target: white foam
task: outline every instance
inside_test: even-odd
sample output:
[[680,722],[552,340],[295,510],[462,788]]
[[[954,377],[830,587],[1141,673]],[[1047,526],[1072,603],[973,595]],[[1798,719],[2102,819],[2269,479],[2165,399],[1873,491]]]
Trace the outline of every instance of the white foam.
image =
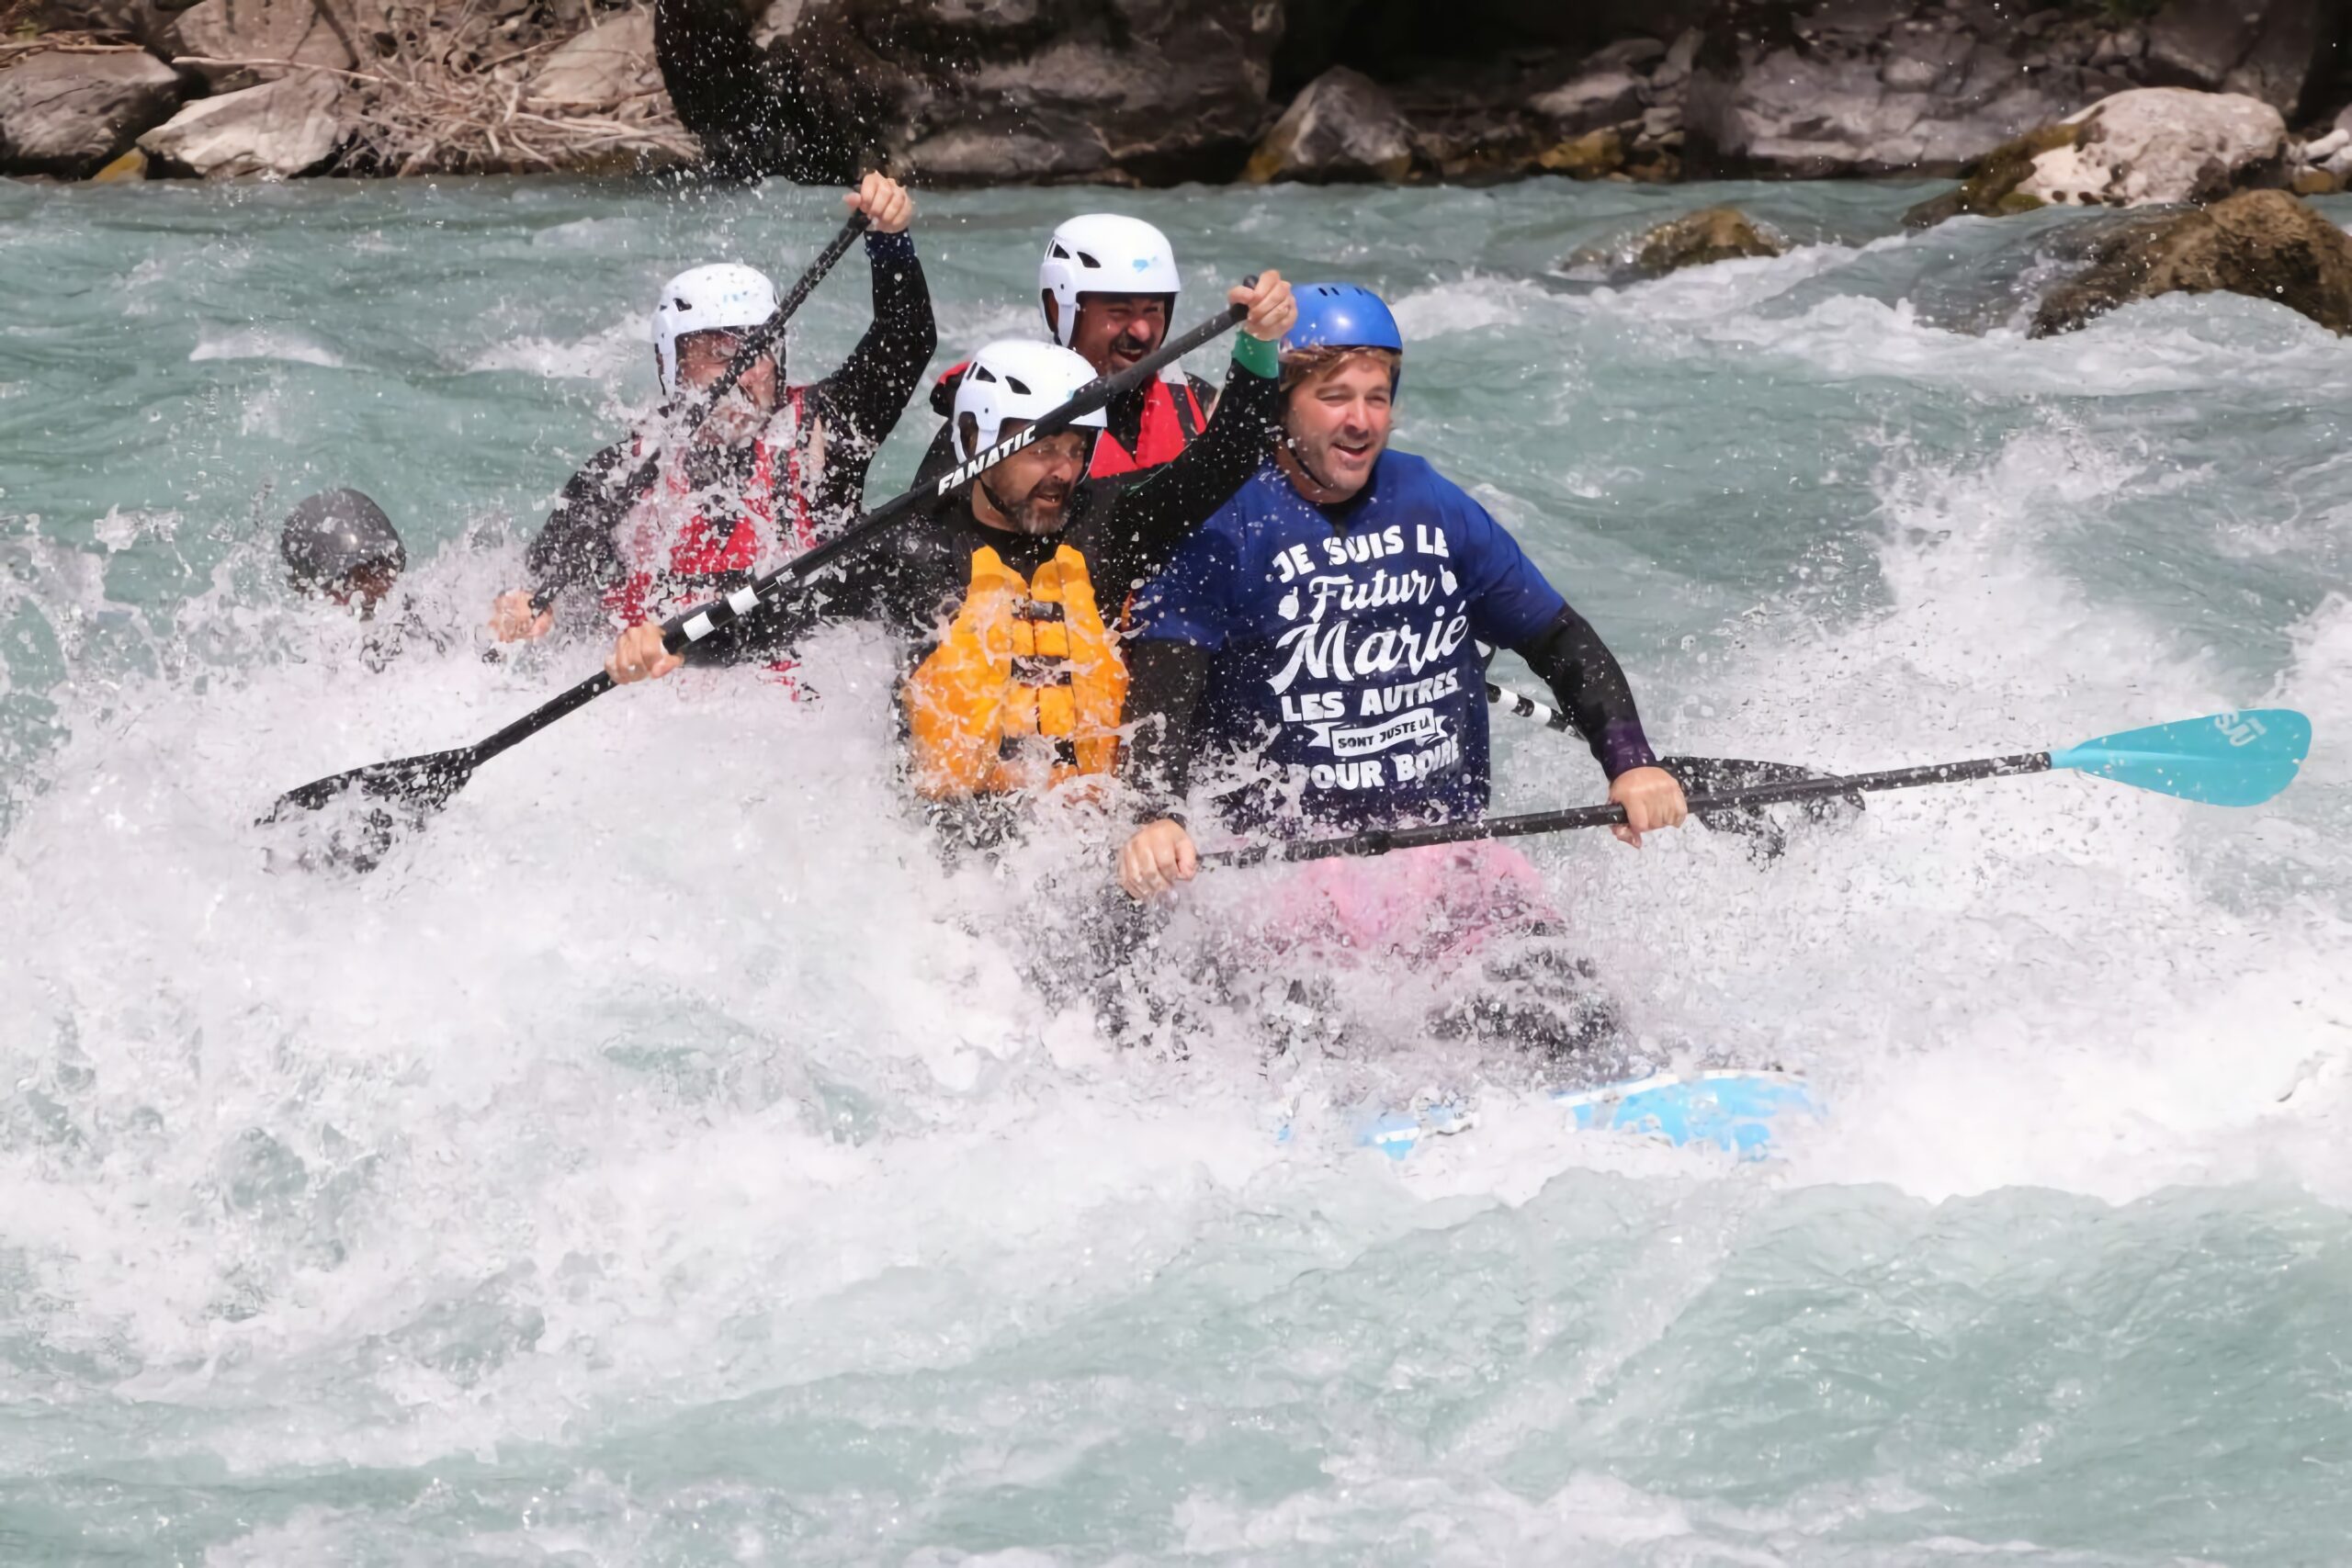
[[221,360],[274,360],[339,369],[345,363],[337,354],[303,333],[287,329],[257,327],[203,333],[188,357],[191,363]]
[[582,339],[567,341],[527,335],[492,344],[472,356],[464,367],[470,373],[524,370],[546,378],[609,381],[650,362],[650,317],[637,314]]

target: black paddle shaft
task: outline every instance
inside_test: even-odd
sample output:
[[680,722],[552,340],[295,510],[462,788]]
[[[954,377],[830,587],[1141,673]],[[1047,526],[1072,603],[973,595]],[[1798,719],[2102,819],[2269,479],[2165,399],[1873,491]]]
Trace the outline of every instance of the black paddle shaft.
[[[1627,814],[1622,806],[1606,804],[1577,808],[1388,829],[1374,829],[1351,835],[1268,843],[1207,852],[1199,857],[1205,864],[1247,865],[1269,861],[1299,862],[1345,856],[1373,856],[1398,850],[1464,841],[1520,837],[1624,823]],[[1688,807],[1692,815],[1818,797],[2040,773],[2052,768],[2051,753],[2045,751],[1838,777],[1826,776],[1774,783],[1689,798]]]
[[[854,213],[779,302],[771,315],[744,339],[718,378],[683,412],[678,423],[678,446],[691,442],[718,405],[732,391],[759,358],[769,352],[783,335],[792,317],[870,223],[866,214]],[[609,495],[616,500],[635,495],[656,478],[665,448],[658,446],[616,485],[607,487]],[[553,602],[553,591],[541,590],[531,600],[534,614],[544,613]]]
[[[718,601],[700,606],[663,624],[663,646],[673,654],[735,625],[772,603],[778,588],[806,579],[903,522],[996,463],[1059,431],[1240,323],[1248,314],[1241,306],[1231,306],[1113,377],[1091,381],[1065,403],[944,475],[933,486],[914,488],[868,513],[847,530]],[[355,784],[372,795],[398,797],[428,809],[437,808],[467,783],[477,767],[614,688],[615,681],[601,671],[470,747],[371,765],[307,784],[282,795],[266,821],[290,804],[315,811]]]

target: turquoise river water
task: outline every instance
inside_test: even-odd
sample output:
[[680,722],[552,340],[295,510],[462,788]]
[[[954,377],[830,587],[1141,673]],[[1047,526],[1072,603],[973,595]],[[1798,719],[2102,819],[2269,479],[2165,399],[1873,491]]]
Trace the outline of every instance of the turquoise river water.
[[[488,767],[439,819],[365,879],[291,871],[254,819],[280,790],[345,766],[473,740],[595,667],[580,642],[485,661],[477,626],[560,482],[651,397],[648,306],[662,276],[720,256],[796,273],[837,220],[831,195],[549,183],[316,184],[251,189],[0,187],[0,1562],[271,1564],[925,1563],[2324,1564],[2352,1555],[2352,347],[2283,310],[2236,298],[2163,299],[2048,343],[2020,329],[2075,232],[2064,215],[1899,231],[1922,186],[987,193],[926,197],[919,228],[949,353],[1029,324],[1037,242],[1060,215],[1112,200],[1170,229],[1206,311],[1213,280],[1269,265],[1383,288],[1411,339],[1399,439],[1475,490],[1612,641],[1668,748],[1859,769],[2020,750],[2236,705],[2301,706],[2320,737],[2303,780],[2270,807],[2231,813],[2061,775],[1888,795],[1767,864],[1697,829],[1634,852],[1592,833],[1530,849],[1639,1030],[1806,1070],[1836,1109],[1762,1166],[1566,1131],[1498,1067],[1476,1127],[1394,1166],[1312,1119],[1282,1145],[1247,1032],[1126,1052],[1024,978],[1027,941],[1099,882],[1109,849],[1080,833],[1059,868],[942,871],[898,802],[885,648],[851,629],[811,652],[817,703],[697,675],[609,697]],[[414,638],[386,665],[358,626],[288,593],[274,564],[275,521],[299,495],[336,483],[373,493],[408,534]],[[1630,284],[1564,256],[1729,196],[1799,241],[1792,254]],[[1580,746],[1498,717],[1503,805],[1582,804],[1601,786]],[[795,365],[825,369],[862,330],[866,289],[854,255],[795,326]],[[874,491],[908,476],[932,416],[911,411]]]

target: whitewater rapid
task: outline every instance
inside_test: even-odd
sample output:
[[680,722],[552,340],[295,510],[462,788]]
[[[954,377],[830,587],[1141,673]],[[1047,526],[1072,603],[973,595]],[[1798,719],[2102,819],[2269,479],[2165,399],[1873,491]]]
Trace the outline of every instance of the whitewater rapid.
[[[1638,1030],[1807,1073],[1835,1109],[1770,1166],[1561,1131],[1557,1112],[1498,1082],[1476,1129],[1392,1166],[1326,1117],[1281,1145],[1255,1043],[1220,1025],[1176,1053],[1116,1050],[1084,1006],[1031,985],[1035,931],[1080,906],[1115,843],[1104,824],[1013,860],[944,871],[895,786],[889,649],[852,629],[811,650],[808,701],[700,673],[611,695],[484,768],[453,806],[366,878],[301,873],[258,818],[281,790],[337,769],[476,739],[594,668],[579,643],[486,658],[479,624],[557,484],[646,396],[645,288],[715,248],[796,269],[830,223],[819,196],[447,181],[433,188],[0,192],[0,265],[73,282],[48,304],[0,299],[0,1540],[9,1562],[2321,1562],[2335,1557],[2352,1423],[2340,1353],[2352,1259],[2352,784],[2337,737],[2352,712],[2352,359],[2311,323],[2251,300],[2166,299],[2048,343],[2018,324],[2054,224],[1894,231],[1911,188],[1736,188],[1804,245],[1654,283],[1596,284],[1554,264],[1686,196],[1544,183],[1496,192],[1119,195],[1170,229],[1196,286],[1269,264],[1382,286],[1412,343],[1399,437],[1474,489],[1620,651],[1665,748],[1852,770],[2003,753],[2237,705],[2301,706],[2320,736],[2303,779],[2270,807],[2232,813],[2061,776],[1887,795],[1765,864],[1719,835],[1541,840],[1529,850]],[[409,534],[406,645],[291,598],[270,558],[277,516],[330,483],[368,489]],[[922,243],[949,352],[1016,329],[1035,236],[1087,192],[928,197]],[[1496,715],[1502,809],[1584,803],[1601,784],[1579,745]],[[802,375],[837,358],[864,323],[854,262],[794,333]],[[917,407],[879,468],[902,481],[933,422]],[[1261,873],[1234,873],[1199,904],[1246,905]]]

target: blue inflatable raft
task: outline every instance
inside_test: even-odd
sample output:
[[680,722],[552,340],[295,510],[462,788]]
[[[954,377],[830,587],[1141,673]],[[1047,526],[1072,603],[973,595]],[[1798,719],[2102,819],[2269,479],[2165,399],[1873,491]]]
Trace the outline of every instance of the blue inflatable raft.
[[[1566,1111],[1577,1129],[1635,1134],[1676,1145],[1714,1147],[1751,1161],[1770,1156],[1776,1133],[1826,1116],[1826,1106],[1803,1079],[1781,1071],[1712,1070],[1683,1074],[1664,1074],[1598,1089],[1552,1091],[1549,1099]],[[1358,1125],[1355,1141],[1401,1161],[1425,1139],[1455,1134],[1476,1125],[1476,1111],[1447,1102],[1379,1113]]]

